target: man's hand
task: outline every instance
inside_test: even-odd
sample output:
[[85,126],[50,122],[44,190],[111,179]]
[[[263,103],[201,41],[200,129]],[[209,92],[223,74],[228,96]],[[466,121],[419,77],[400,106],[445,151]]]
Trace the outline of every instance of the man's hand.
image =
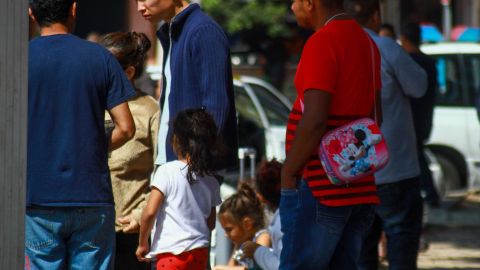
[[145,257],[145,255],[149,253],[149,248],[148,244],[145,245],[138,245],[137,249],[135,253],[138,260],[138,261],[143,262],[148,262],[151,260]]
[[242,249],[244,253],[244,257],[251,258],[253,259],[254,255],[254,254],[256,250],[260,245],[252,241],[247,241],[242,244]]
[[133,215],[128,215],[128,216],[117,218],[118,222],[122,224],[123,227],[122,228],[123,233],[135,233],[139,231],[140,225],[132,216]]
[[281,188],[284,189],[297,189],[297,181],[296,177],[290,176],[287,172],[282,169],[281,176]]

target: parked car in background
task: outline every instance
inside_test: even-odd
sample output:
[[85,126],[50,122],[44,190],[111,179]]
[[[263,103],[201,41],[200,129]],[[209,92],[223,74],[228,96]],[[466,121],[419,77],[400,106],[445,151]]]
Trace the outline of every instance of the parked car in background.
[[271,85],[263,80],[254,77],[246,76],[241,76],[234,79],[235,99],[237,113],[239,136],[239,147],[252,147],[256,150],[258,161],[263,158],[269,159],[276,158],[282,161],[285,157],[285,140],[286,124],[288,120],[290,109],[292,105],[289,100]]
[[420,47],[423,52],[435,58],[437,64],[439,89],[437,96],[432,134],[428,143],[428,147],[434,154],[443,171],[444,177],[444,182],[440,184],[446,192],[453,190],[466,188],[470,189],[480,187],[480,127],[479,120],[475,106],[475,101],[478,100],[480,89],[480,43],[441,42],[432,44],[425,44]]

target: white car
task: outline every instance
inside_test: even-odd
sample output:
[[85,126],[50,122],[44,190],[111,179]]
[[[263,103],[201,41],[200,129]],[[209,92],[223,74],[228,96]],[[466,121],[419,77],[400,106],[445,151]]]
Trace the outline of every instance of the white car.
[[428,145],[435,155],[442,168],[445,181],[440,184],[440,192],[447,192],[451,190],[468,188],[469,189],[480,187],[480,127],[479,120],[475,106],[475,101],[478,97],[480,90],[480,43],[441,42],[443,43],[425,44],[420,47],[423,52],[435,58],[437,62],[439,89],[437,96],[432,133]]

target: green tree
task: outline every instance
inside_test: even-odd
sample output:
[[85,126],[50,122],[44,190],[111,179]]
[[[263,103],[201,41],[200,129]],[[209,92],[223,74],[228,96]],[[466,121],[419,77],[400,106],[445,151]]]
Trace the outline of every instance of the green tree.
[[211,16],[231,35],[253,31],[259,28],[264,29],[266,35],[271,38],[284,37],[288,37],[290,32],[287,26],[286,17],[289,11],[288,1],[276,0],[202,0],[202,8]]

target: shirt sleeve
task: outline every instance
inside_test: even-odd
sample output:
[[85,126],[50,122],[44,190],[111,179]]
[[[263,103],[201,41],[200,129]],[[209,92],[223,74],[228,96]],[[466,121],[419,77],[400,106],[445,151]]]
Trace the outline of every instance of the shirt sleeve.
[[172,183],[170,175],[168,172],[167,163],[159,167],[155,173],[152,181],[150,186],[159,189],[163,194],[166,198],[171,192],[172,188]]
[[254,254],[254,259],[257,264],[264,270],[278,270],[280,261],[278,257],[274,254],[273,250],[267,247],[261,246],[259,246],[256,250]]
[[418,65],[400,46],[392,41],[388,40],[390,49],[392,51],[391,58],[387,61],[390,66],[393,70],[397,81],[399,83],[404,94],[410,97],[417,98],[422,97],[427,90],[427,77],[426,73],[423,68]]
[[152,152],[153,156],[153,166],[155,166],[155,161],[157,157],[158,151],[157,142],[158,144],[158,134],[160,118],[160,111],[157,111],[150,120],[150,132]]
[[192,55],[194,55],[194,61],[197,73],[196,75],[202,98],[202,104],[213,117],[219,130],[223,130],[228,117],[230,107],[234,104],[230,104],[233,99],[233,85],[231,71],[231,63],[229,47],[228,43],[224,34],[215,24],[205,24],[196,28],[196,32],[192,38]]
[[339,70],[337,58],[331,39],[330,40],[326,34],[318,34],[311,37],[307,42],[304,48],[300,62],[302,75],[301,91],[304,92],[309,89],[322,90],[333,94],[335,91]]
[[107,110],[111,109],[118,105],[127,101],[131,98],[135,96],[135,91],[131,83],[126,76],[125,73],[116,59],[111,54],[107,52],[107,65],[108,69],[109,79],[107,86]]

